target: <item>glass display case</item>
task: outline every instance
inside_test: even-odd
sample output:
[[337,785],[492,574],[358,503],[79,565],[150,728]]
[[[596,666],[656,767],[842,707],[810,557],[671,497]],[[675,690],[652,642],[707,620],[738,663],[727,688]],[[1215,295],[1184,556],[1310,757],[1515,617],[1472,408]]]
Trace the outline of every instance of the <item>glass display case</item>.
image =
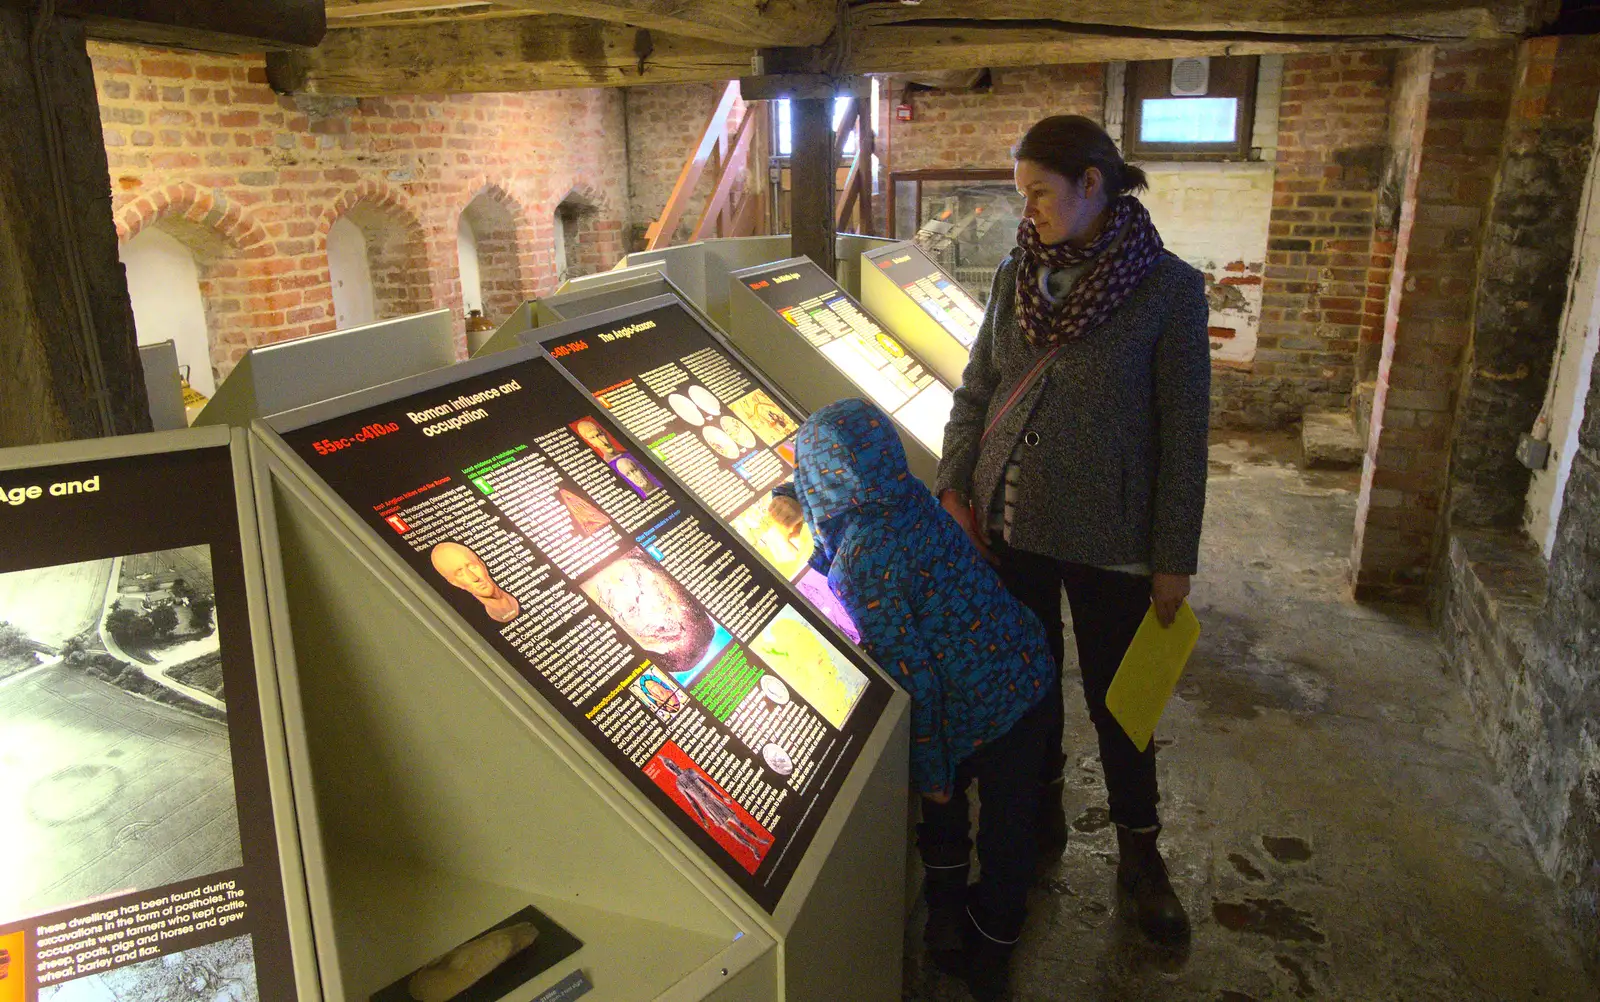
[[1016,229],[1021,219],[1022,201],[1015,188],[1011,169],[928,169],[891,172],[887,213],[890,237],[912,240],[982,303],[986,303],[995,269],[1015,245]]

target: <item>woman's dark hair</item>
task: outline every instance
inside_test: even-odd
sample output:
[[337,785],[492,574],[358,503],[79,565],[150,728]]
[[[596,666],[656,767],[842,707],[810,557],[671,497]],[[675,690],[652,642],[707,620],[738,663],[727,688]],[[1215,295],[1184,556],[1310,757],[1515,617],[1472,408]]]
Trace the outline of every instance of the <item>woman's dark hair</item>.
[[1097,168],[1105,180],[1110,196],[1146,190],[1149,181],[1142,169],[1124,161],[1116,145],[1102,128],[1092,120],[1079,115],[1059,115],[1045,118],[1034,124],[1011,150],[1014,160],[1027,160],[1077,183],[1089,167]]

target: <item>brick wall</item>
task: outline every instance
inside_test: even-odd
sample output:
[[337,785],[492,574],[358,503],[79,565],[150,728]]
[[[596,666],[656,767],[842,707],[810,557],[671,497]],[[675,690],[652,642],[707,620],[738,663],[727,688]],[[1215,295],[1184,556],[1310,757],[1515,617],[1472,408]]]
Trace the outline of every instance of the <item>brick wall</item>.
[[892,171],[939,167],[1011,168],[1010,149],[1034,121],[1052,114],[1081,114],[1100,122],[1103,118],[1105,83],[1102,63],[993,69],[989,89],[978,91],[917,91],[908,97],[915,116],[911,123],[893,121],[892,109],[900,102],[903,81],[886,89],[885,98],[892,113],[883,117]]
[[213,368],[223,376],[250,346],[332,329],[334,317],[326,251],[326,234],[336,220],[347,216],[364,230],[381,307],[388,314],[445,306],[461,312],[456,233],[459,216],[476,197],[475,222],[483,222],[485,296],[492,315],[554,284],[553,213],[574,191],[596,210],[587,238],[596,260],[615,261],[629,216],[625,189],[621,94],[607,90],[353,100],[284,98],[268,89],[261,58],[169,52],[139,47],[95,44],[92,51],[113,188],[112,207],[121,240],[131,239],[146,225],[161,226],[197,250],[211,326]]
[[[1548,544],[1549,563],[1518,522],[1524,500],[1547,503],[1556,483],[1527,495],[1528,474],[1513,458],[1516,435],[1530,427],[1541,404],[1564,327],[1579,343],[1592,320],[1594,221],[1581,206],[1593,200],[1596,170],[1593,122],[1600,91],[1600,39],[1585,36],[1530,39],[1519,46],[1509,90],[1509,111],[1478,267],[1474,307],[1452,440],[1448,542],[1435,565],[1434,597],[1453,671],[1460,679],[1501,778],[1521,806],[1536,855],[1552,877],[1592,968],[1600,968],[1600,717],[1595,712],[1594,663],[1600,644],[1600,385],[1591,370],[1586,412],[1571,439],[1552,428],[1553,454],[1571,461],[1554,531],[1537,541]],[[1595,363],[1569,342],[1569,377],[1579,384]]]
[[1543,406],[1561,330],[1583,188],[1577,179],[1593,151],[1596,97],[1600,92],[1600,39],[1581,37],[1532,39],[1520,47],[1515,86],[1504,138],[1505,153],[1496,177],[1475,291],[1472,335],[1460,393],[1451,470],[1450,518],[1452,525],[1513,528],[1521,524],[1531,474],[1514,456],[1519,435],[1531,430]]
[[1296,420],[1305,409],[1338,409],[1348,405],[1373,253],[1373,217],[1387,131],[1391,56],[1384,52],[1352,51],[1347,53],[1285,56],[1279,113],[1278,154],[1263,291],[1262,319],[1256,350],[1247,370],[1220,369],[1215,375],[1213,412],[1220,424],[1274,427]]
[[1470,338],[1474,287],[1486,211],[1500,157],[1516,60],[1510,43],[1438,48],[1431,68],[1426,116],[1416,154],[1415,210],[1402,216],[1400,241],[1406,257],[1395,262],[1351,561],[1357,597],[1414,601],[1424,595],[1443,508],[1457,390]]

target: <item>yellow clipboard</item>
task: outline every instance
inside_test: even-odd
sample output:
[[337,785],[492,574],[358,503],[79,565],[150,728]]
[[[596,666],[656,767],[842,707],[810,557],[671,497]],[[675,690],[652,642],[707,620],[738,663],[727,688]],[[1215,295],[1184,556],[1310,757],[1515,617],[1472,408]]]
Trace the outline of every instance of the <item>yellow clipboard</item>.
[[1178,608],[1172,627],[1161,627],[1152,605],[1128,648],[1107,692],[1106,706],[1141,752],[1146,748],[1200,635],[1200,625],[1188,602]]

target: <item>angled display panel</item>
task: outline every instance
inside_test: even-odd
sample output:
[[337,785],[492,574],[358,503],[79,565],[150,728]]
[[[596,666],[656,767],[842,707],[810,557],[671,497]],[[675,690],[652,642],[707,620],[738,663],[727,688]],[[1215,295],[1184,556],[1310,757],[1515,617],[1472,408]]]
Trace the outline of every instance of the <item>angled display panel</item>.
[[794,439],[804,414],[752,368],[725,341],[674,298],[664,297],[559,326],[542,335],[540,343],[652,457],[666,467],[703,505],[740,536],[851,639],[859,640],[855,626],[830,590],[825,577],[809,566],[813,542],[795,501],[773,498],[773,489],[793,480]]
[[900,431],[912,472],[928,484],[934,479],[952,399],[952,389],[864,311],[809,259],[799,257],[735,273],[732,340],[743,352],[811,411],[844,397],[866,397],[893,416]]
[[698,308],[705,309],[707,305],[707,290],[706,244],[702,241],[651,251],[641,251],[628,254],[625,259],[627,266],[631,267],[643,264],[659,263],[663,271],[673,282]]
[[908,240],[862,254],[862,304],[952,386],[960,385],[970,349],[977,336],[985,309],[915,244]]
[[175,343],[168,340],[153,344],[140,346],[138,350],[144,377],[153,431],[179,430],[188,427],[183,398],[183,393]]
[[453,364],[457,360],[453,317],[449,310],[438,310],[253,348],[242,357],[195,421],[196,425],[246,426],[253,418],[283,412]]
[[653,456],[630,453],[608,415],[541,356],[503,352],[507,364],[438,387],[284,432],[283,441],[477,634],[737,886],[768,912],[774,909],[843,781],[889,701],[892,687],[711,516],[667,478]]
[[861,259],[863,254],[892,243],[891,238],[851,233],[837,233],[835,239],[835,272],[840,286],[852,297],[860,300],[862,292],[861,284],[862,280]]
[[209,428],[0,452],[0,717],[0,828],[6,877],[0,883],[0,948],[9,964],[0,996],[9,1000],[192,997],[194,971],[207,971],[207,983],[238,998],[320,999],[318,988],[255,534],[254,507],[242,434]]
[[[537,325],[533,314],[538,300],[530,299],[522,302],[512,312],[488,337],[469,334],[469,357],[476,357],[519,344],[519,333]],[[478,343],[474,343],[474,338],[483,338]]]

